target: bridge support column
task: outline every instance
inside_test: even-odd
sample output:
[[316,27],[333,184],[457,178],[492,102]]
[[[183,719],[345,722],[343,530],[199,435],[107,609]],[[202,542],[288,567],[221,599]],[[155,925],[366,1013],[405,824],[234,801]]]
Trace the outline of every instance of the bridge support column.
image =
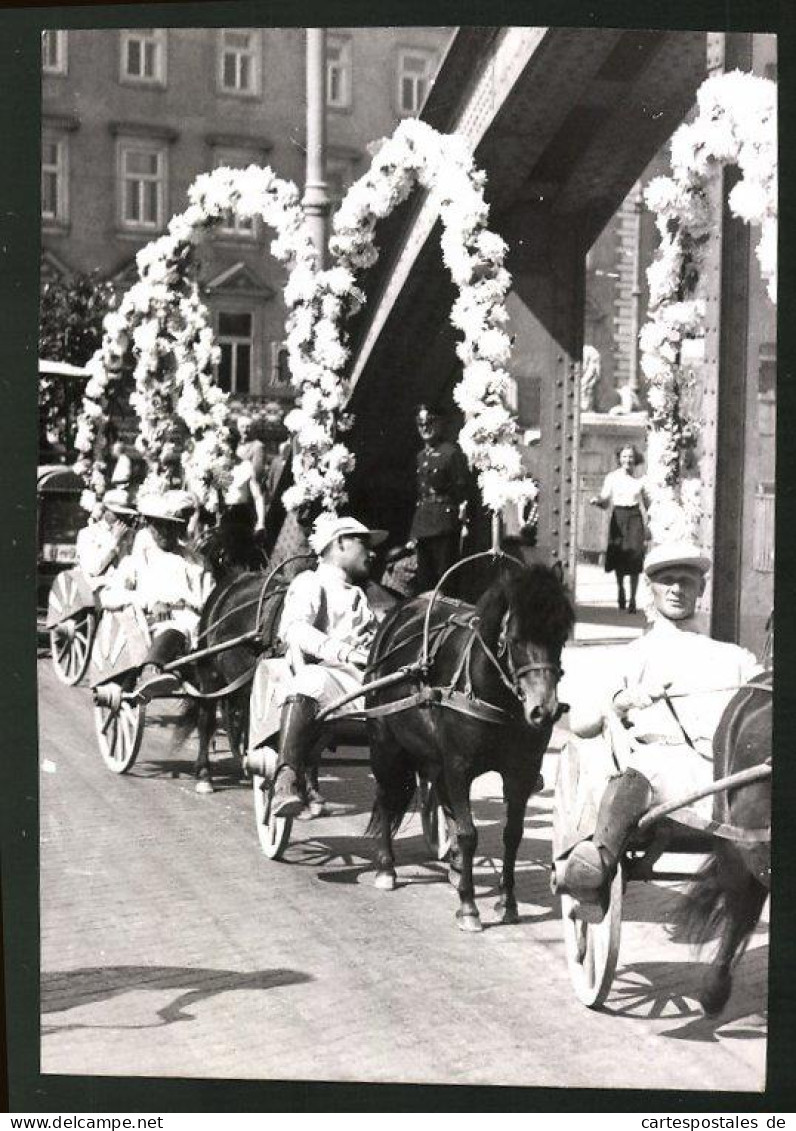
[[497,227],[511,248],[507,263],[514,280],[508,302],[511,333],[515,335],[511,373],[517,384],[518,415],[522,429],[539,428],[542,437],[532,449],[532,470],[541,483],[538,546],[541,557],[550,563],[559,559],[573,577],[576,551],[577,449],[579,422],[579,385],[583,342],[585,255],[577,216],[555,216],[542,200],[493,218]]

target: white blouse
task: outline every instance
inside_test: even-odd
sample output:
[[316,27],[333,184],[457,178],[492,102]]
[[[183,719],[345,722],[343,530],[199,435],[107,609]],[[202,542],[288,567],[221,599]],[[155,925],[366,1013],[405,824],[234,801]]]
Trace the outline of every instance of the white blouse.
[[609,503],[614,507],[628,507],[637,506],[644,501],[645,483],[644,477],[636,477],[628,474],[620,467],[605,476],[600,498],[604,503]]

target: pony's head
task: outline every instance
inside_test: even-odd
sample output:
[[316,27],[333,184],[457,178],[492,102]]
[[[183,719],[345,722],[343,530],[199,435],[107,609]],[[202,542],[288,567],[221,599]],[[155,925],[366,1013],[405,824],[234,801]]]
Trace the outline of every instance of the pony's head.
[[202,557],[216,582],[239,573],[260,570],[263,565],[263,556],[251,532],[245,527],[222,523],[205,531],[196,541],[195,548]]
[[574,626],[575,618],[573,603],[558,569],[535,563],[505,570],[480,601],[478,607],[483,636],[498,660],[506,680],[521,703],[526,724],[537,730],[553,724],[567,708],[558,702],[557,689],[562,673],[560,664],[563,647]]

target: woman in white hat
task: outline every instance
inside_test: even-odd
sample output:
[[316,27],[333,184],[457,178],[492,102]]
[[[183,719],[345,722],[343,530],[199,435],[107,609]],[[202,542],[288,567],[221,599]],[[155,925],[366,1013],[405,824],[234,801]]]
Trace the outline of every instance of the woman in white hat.
[[182,554],[179,539],[195,506],[194,498],[186,492],[175,490],[162,495],[139,497],[139,512],[147,521],[148,540],[139,542],[117,571],[112,585],[103,590],[101,599],[103,607],[111,609],[135,604],[143,610],[153,635],[153,649],[147,661],[161,664],[184,654],[194,642],[201,609],[209,593],[209,576],[201,566],[187,560]]
[[294,674],[280,689],[281,712],[279,736],[279,758],[272,804],[273,816],[321,816],[325,805],[307,765],[316,739],[315,719],[319,710],[346,694],[361,687],[369,649],[378,623],[361,585],[368,579],[373,555],[371,550],[388,536],[386,531],[372,530],[353,517],[320,516],[309,541],[320,561],[316,569],[298,574],[287,590],[278,633],[294,662]]

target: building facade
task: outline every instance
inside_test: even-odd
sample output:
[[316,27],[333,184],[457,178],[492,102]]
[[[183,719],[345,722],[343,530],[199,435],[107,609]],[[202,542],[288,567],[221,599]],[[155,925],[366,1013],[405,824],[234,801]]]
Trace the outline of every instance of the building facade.
[[[95,271],[124,291],[136,278],[135,253],[165,230],[168,220],[187,206],[187,190],[199,174],[220,166],[270,165],[278,175],[303,186],[305,171],[305,32],[304,28],[137,29],[46,31],[42,47],[42,151],[41,196],[43,277]],[[334,204],[367,168],[369,142],[392,133],[400,118],[420,112],[453,29],[439,28],[336,28],[327,35],[327,78],[328,187]],[[285,310],[281,297],[286,272],[269,254],[270,234],[259,221],[244,222],[230,215],[229,223],[206,241],[202,253],[201,283],[221,346],[220,384],[239,398],[270,400],[291,396],[283,346]]]

